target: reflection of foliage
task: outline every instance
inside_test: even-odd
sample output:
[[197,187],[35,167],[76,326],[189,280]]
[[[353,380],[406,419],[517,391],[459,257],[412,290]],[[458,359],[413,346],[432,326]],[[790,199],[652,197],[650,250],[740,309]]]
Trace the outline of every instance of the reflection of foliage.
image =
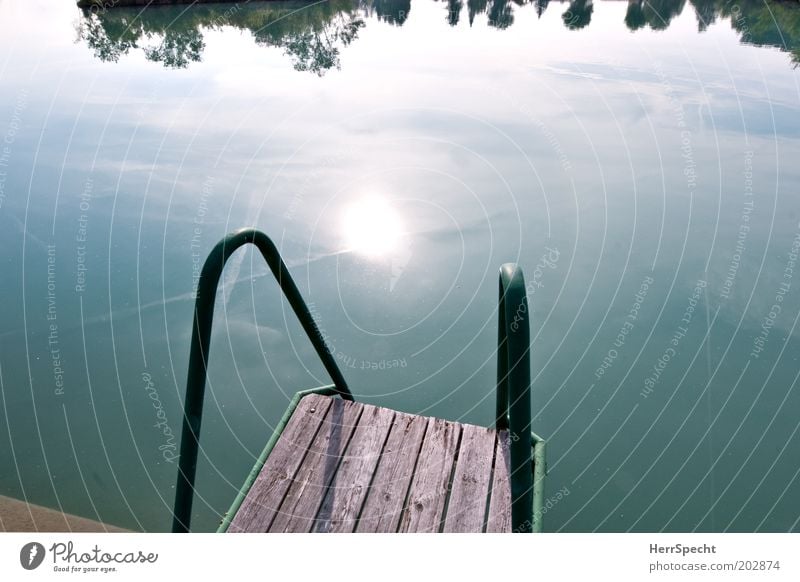
[[716,4],[717,0],[689,0],[695,10],[698,23],[698,28],[701,32],[706,30],[708,26],[709,26],[715,22],[717,18],[717,12]]
[[102,61],[115,61],[134,49],[140,49],[149,60],[159,62],[170,68],[183,68],[194,62],[200,61],[205,47],[203,32],[228,26],[250,31],[258,44],[280,47],[292,58],[295,69],[321,75],[330,68],[338,68],[340,49],[354,41],[364,22],[358,13],[359,0],[332,0],[311,5],[295,2],[279,2],[244,4],[199,4],[192,6],[161,6],[145,9],[116,8],[94,13],[86,9],[78,26],[78,35]]
[[90,16],[87,12],[79,25],[78,33],[79,39],[84,40],[93,51],[96,57],[103,61],[117,62],[121,55],[127,54],[132,48],[137,48],[137,44],[142,32],[137,28],[130,27],[125,19],[116,19],[112,21],[102,21],[98,18]]
[[178,25],[161,27],[146,18],[151,12],[145,12],[139,17],[136,12],[123,9],[102,11],[96,15],[86,10],[78,28],[79,38],[85,41],[89,47],[93,49],[96,57],[102,60],[115,62],[132,49],[142,49],[148,60],[162,62],[166,68],[185,68],[190,62],[196,62],[200,60],[205,45],[200,31]]
[[793,62],[797,66],[800,62],[800,6],[793,2],[757,0],[738,0],[734,2],[727,0],[689,0],[696,12],[699,30],[703,31],[720,17],[729,19],[732,28],[739,33],[741,42],[760,46],[774,46],[791,53]]
[[472,25],[474,21],[476,15],[485,13],[487,9],[488,4],[488,0],[468,0],[468,8],[469,24]]
[[626,24],[630,30],[635,30],[648,26],[654,30],[663,30],[667,28],[674,17],[679,16],[685,6],[685,0],[629,0],[628,8],[625,19]]
[[357,37],[358,31],[365,23],[360,19],[347,19],[338,14],[332,22],[320,29],[306,29],[298,33],[291,33],[283,41],[285,52],[293,58],[295,69],[299,71],[309,71],[321,76],[327,70],[335,67],[339,69],[339,50],[338,45],[347,46]]
[[719,15],[730,18],[732,27],[739,33],[741,42],[760,46],[775,46],[791,53],[793,62],[797,67],[800,63],[800,8],[795,4],[784,2],[767,3],[762,0],[739,0],[734,4],[718,0]]
[[[364,15],[370,15],[383,22],[397,26],[403,25],[408,18],[411,0],[328,0],[312,4],[295,1],[259,2],[236,4],[198,4],[191,6],[161,6],[145,9],[115,8],[94,13],[85,10],[78,27],[79,36],[100,60],[114,61],[133,50],[141,50],[149,60],[161,62],[166,67],[182,68],[200,60],[205,46],[203,32],[229,26],[250,32],[258,44],[279,47],[291,58],[295,69],[322,75],[326,70],[340,67],[340,50],[354,41],[364,24]],[[722,17],[740,34],[741,42],[757,45],[774,46],[791,53],[794,62],[800,65],[800,9],[795,2],[760,0],[688,0],[695,11],[700,32]],[[514,5],[533,4],[538,16],[549,6],[549,0],[442,0],[447,10],[447,21],[454,26],[458,24],[465,4],[470,26],[478,15],[486,15],[489,26],[504,30],[514,23]],[[631,30],[646,28],[663,31],[684,9],[687,0],[629,0],[624,24]],[[570,29],[579,29],[589,25],[593,10],[592,0],[569,0],[569,5],[562,15],[563,24]]]
[[393,25],[401,26],[407,20],[410,10],[410,0],[365,0],[364,4],[369,13],[374,13],[378,19]]
[[505,29],[512,25],[514,20],[513,9],[509,4],[509,0],[492,0],[489,9],[489,23],[490,25],[500,29]]
[[546,9],[548,5],[550,0],[535,0],[535,4],[536,8],[537,16],[541,18],[542,15]]
[[460,14],[463,7],[463,0],[447,0],[448,12],[447,20],[450,25],[454,26],[458,24],[460,18]]
[[634,0],[629,2],[625,18],[625,24],[629,30],[634,31],[646,26],[647,22],[647,18],[643,9],[643,2],[639,0]]
[[[794,3],[780,1],[750,0],[688,0],[695,10],[699,31],[703,31],[721,17],[729,20],[732,28],[740,33],[740,42],[763,46],[774,46],[791,53],[794,64],[800,64],[800,8]],[[648,26],[655,30],[666,29],[674,17],[681,14],[686,0],[629,0],[625,21],[630,30],[636,30]]]
[[148,60],[161,63],[170,68],[185,68],[191,62],[199,62],[205,45],[201,34],[193,34],[188,31],[179,31],[166,34],[159,45],[143,48]]
[[594,7],[592,0],[572,0],[567,10],[563,13],[562,18],[566,27],[572,30],[577,30],[585,27],[590,24],[592,12]]
[[[472,26],[477,15],[486,14],[488,25],[496,28],[503,29],[507,28],[513,24],[514,20],[514,10],[511,3],[521,6],[527,3],[536,1],[545,3],[549,0],[467,0],[469,25]],[[457,25],[460,19],[460,15],[463,5],[463,0],[446,0],[448,11],[448,22],[453,26]]]

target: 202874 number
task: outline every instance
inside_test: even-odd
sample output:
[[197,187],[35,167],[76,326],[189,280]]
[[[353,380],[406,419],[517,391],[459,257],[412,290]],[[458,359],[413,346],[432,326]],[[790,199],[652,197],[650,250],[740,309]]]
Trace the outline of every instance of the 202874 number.
[[738,560],[735,565],[735,569],[738,571],[757,571],[780,570],[780,561],[762,560]]

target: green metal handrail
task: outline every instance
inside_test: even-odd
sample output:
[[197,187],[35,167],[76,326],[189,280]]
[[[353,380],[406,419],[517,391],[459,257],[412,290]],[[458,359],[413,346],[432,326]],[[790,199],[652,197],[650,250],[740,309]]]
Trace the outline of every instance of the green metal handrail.
[[545,511],[544,503],[545,479],[547,471],[546,464],[546,441],[535,433],[531,431],[531,443],[533,451],[533,511],[532,532],[539,533],[543,531],[543,518]]
[[508,263],[501,267],[499,277],[499,303],[496,420],[497,431],[507,430],[510,442],[510,480],[512,504],[512,528],[514,532],[529,533],[534,529],[534,514],[532,455],[531,419],[530,336],[528,318],[528,304],[522,270],[516,264]]
[[179,468],[174,506],[172,531],[178,533],[188,532],[190,525],[205,388],[215,298],[220,276],[229,257],[240,247],[249,243],[256,246],[264,258],[327,371],[333,381],[335,393],[348,400],[354,399],[310,312],[298,290],[275,245],[267,235],[255,229],[247,228],[229,234],[217,244],[206,259],[200,276],[195,306],[191,348],[183,419]]

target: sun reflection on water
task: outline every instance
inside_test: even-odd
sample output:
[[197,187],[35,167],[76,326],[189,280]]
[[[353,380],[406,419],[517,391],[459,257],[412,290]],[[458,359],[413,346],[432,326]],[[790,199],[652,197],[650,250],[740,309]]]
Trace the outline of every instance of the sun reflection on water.
[[341,218],[341,230],[345,252],[352,252],[373,259],[388,257],[399,250],[406,234],[401,216],[388,200],[379,196],[366,196],[350,203],[343,210]]

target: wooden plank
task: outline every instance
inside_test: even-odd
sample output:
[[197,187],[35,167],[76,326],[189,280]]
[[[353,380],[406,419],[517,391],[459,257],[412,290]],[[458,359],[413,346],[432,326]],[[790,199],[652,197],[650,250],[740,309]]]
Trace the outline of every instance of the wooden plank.
[[443,531],[452,533],[465,532],[482,533],[486,517],[487,505],[495,448],[496,432],[492,429],[470,425],[462,425],[461,443],[452,482],[452,487],[446,511]]
[[501,431],[497,436],[492,487],[490,493],[489,511],[486,531],[494,533],[508,533],[511,529],[511,505],[510,474],[510,455],[508,431]]
[[387,441],[379,461],[360,516],[356,526],[356,532],[396,532],[425,434],[430,422],[429,418],[400,413],[396,413]]
[[350,532],[354,529],[373,476],[394,420],[395,411],[385,408],[365,405],[357,427],[333,481],[330,485],[316,519],[313,530],[319,532]]
[[228,531],[233,532],[266,532],[270,525],[291,483],[293,478],[328,411],[333,399],[322,395],[311,394],[302,398],[293,414],[230,525]]
[[333,399],[331,407],[295,476],[269,529],[273,532],[309,532],[323,500],[328,486],[332,481],[363,409],[363,404],[337,399]]
[[408,500],[401,519],[399,532],[438,532],[442,524],[443,515],[461,431],[461,425],[439,419],[433,419],[430,427],[425,436],[415,472],[408,495]]

